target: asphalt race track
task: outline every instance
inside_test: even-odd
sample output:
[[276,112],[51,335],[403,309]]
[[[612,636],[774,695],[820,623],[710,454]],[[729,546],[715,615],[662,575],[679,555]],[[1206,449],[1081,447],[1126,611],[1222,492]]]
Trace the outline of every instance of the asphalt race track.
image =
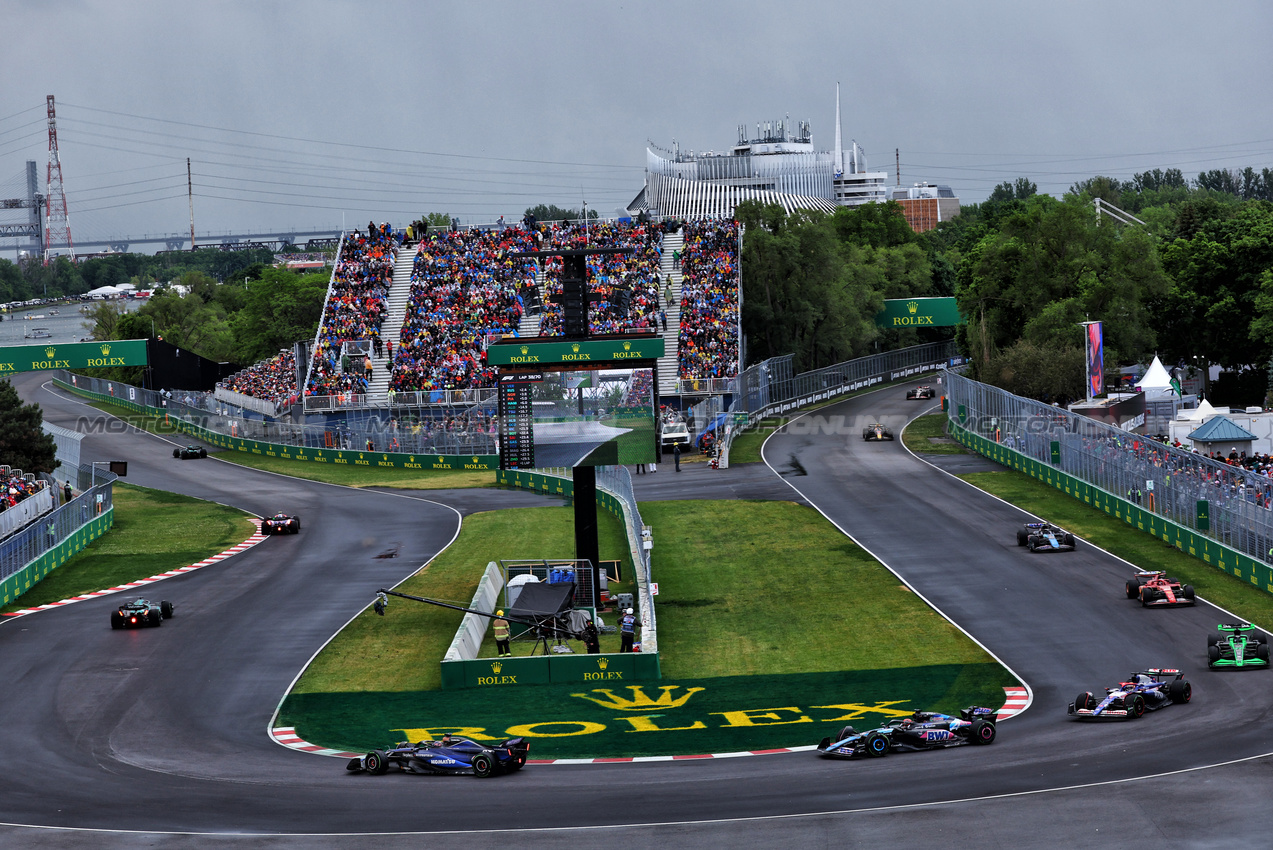
[[[900,443],[862,442],[860,419],[898,424],[930,404],[905,400],[900,386],[827,407],[768,440],[764,457],[782,479],[758,465],[714,471],[700,463],[635,479],[640,498],[789,498],[813,504],[1021,676],[1033,691],[1033,707],[1002,725],[995,745],[850,763],[799,753],[731,759],[586,766],[536,766],[502,779],[349,775],[340,761],[284,749],[266,735],[269,720],[297,673],[329,637],[370,602],[375,588],[401,580],[451,542],[463,512],[512,504],[553,504],[532,494],[477,491],[451,495],[360,491],[262,473],[214,460],[173,460],[170,441],[127,429],[85,437],[84,460],[128,459],[129,482],[221,501],[264,516],[282,510],[302,516],[301,535],[273,537],[243,554],[146,590],[179,605],[162,629],[111,631],[106,623],[116,598],[79,603],[0,623],[0,737],[10,768],[0,773],[0,846],[202,846],[337,847],[373,840],[377,846],[471,847],[474,841],[571,848],[638,841],[709,847],[874,847],[902,842],[941,847],[1041,847],[1079,840],[1187,847],[1266,846],[1273,672],[1206,670],[1201,637],[1226,617],[1203,603],[1192,609],[1144,610],[1121,594],[1128,566],[1080,542],[1078,552],[1030,554],[1014,545],[1021,513],[912,457]],[[1180,666],[1194,685],[1194,701],[1121,724],[1077,724],[1065,718],[1065,703],[1148,666]],[[40,402],[48,421],[68,427],[98,412],[46,388],[39,374],[13,378],[23,398]],[[852,600],[836,600],[828,614],[851,615]],[[401,546],[396,560],[372,557],[392,545]]]

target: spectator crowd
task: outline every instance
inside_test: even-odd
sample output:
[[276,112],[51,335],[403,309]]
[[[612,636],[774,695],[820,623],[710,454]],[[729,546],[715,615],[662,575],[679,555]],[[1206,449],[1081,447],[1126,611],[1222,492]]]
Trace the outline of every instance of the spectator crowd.
[[686,222],[683,228],[682,282],[679,342],[679,371],[682,379],[734,377],[738,369],[739,280],[737,251],[738,241],[738,223],[731,220],[706,219]]
[[29,480],[19,475],[10,474],[0,494],[0,513],[11,508],[33,495],[44,486],[42,482]]
[[402,234],[394,232],[389,224],[375,225],[370,223],[366,235],[355,231],[347,238],[334,272],[329,297],[325,305],[306,387],[306,395],[333,395],[346,392],[365,393],[368,387],[367,374],[362,371],[345,371],[341,359],[342,346],[347,341],[379,338],[388,289],[392,282],[393,267]]
[[295,403],[297,396],[296,363],[293,349],[285,349],[275,356],[259,362],[227,378],[219,385],[226,389],[246,395],[274,402],[277,405]]

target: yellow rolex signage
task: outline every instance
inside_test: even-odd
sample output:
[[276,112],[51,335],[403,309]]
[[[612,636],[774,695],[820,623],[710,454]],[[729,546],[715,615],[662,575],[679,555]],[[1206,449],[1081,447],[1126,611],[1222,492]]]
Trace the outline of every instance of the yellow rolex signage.
[[664,340],[660,337],[642,337],[640,338],[590,339],[571,342],[550,342],[510,338],[491,345],[486,352],[487,364],[493,366],[536,366],[567,364],[585,369],[591,364],[610,364],[616,361],[631,360],[652,360],[664,356]]
[[113,341],[11,346],[0,347],[0,377],[10,374],[30,371],[127,366],[144,366],[148,364],[146,340]]
[[890,328],[951,326],[965,323],[958,310],[955,297],[922,297],[905,299],[885,299],[884,308],[876,317],[877,326]]

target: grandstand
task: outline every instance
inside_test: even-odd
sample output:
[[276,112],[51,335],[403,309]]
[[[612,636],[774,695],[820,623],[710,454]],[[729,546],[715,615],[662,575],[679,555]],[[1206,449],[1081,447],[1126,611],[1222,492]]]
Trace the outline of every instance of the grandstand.
[[404,244],[403,234],[384,224],[348,234],[341,244],[301,390],[295,384],[287,351],[223,381],[222,390],[257,399],[279,410],[301,397],[306,412],[439,405],[465,410],[491,399],[495,373],[483,363],[486,344],[502,336],[561,336],[561,307],[552,299],[561,293],[561,259],[518,257],[525,252],[590,247],[627,247],[632,251],[589,258],[590,327],[593,334],[655,332],[664,336],[666,353],[658,363],[657,378],[661,397],[686,392],[720,392],[739,369],[739,226],[730,218],[686,222],[670,219],[548,223],[429,232],[415,244]]

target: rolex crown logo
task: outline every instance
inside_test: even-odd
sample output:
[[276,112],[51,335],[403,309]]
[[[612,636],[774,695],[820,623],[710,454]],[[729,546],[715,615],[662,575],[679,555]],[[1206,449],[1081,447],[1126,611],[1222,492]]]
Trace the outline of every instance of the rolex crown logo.
[[906,304],[909,313],[913,315],[916,314],[919,306],[917,301],[911,301]]
[[492,663],[491,668],[493,673],[498,674],[502,671],[502,663],[498,661]]
[[527,355],[529,351],[529,346],[524,345],[520,347],[520,353],[523,355]]
[[598,658],[598,665],[599,669],[603,670],[607,669],[608,665],[608,660],[605,656]]
[[479,462],[479,458],[475,455],[472,459],[473,464],[478,464]]
[[445,462],[444,457],[442,456],[438,456],[436,461],[440,464]]
[[657,699],[652,699],[646,694],[641,686],[627,686],[632,695],[630,698],[616,695],[609,689],[594,689],[589,693],[605,695],[598,697],[587,694],[572,694],[572,696],[588,700],[604,708],[625,711],[643,711],[664,710],[683,706],[693,694],[706,689],[699,687],[688,688],[685,694],[679,697],[673,697],[672,692],[682,686],[670,685],[658,688],[662,692]]
[[55,356],[56,348],[51,346],[44,348],[45,355],[51,359]]
[[104,344],[99,347],[103,356],[108,356],[111,350],[111,346],[108,344]]
[[576,344],[572,344],[572,351],[573,353],[577,353],[580,351],[580,347],[578,343],[574,343]]
[[624,351],[625,350],[630,350],[631,348],[631,342],[626,340],[623,344]]

